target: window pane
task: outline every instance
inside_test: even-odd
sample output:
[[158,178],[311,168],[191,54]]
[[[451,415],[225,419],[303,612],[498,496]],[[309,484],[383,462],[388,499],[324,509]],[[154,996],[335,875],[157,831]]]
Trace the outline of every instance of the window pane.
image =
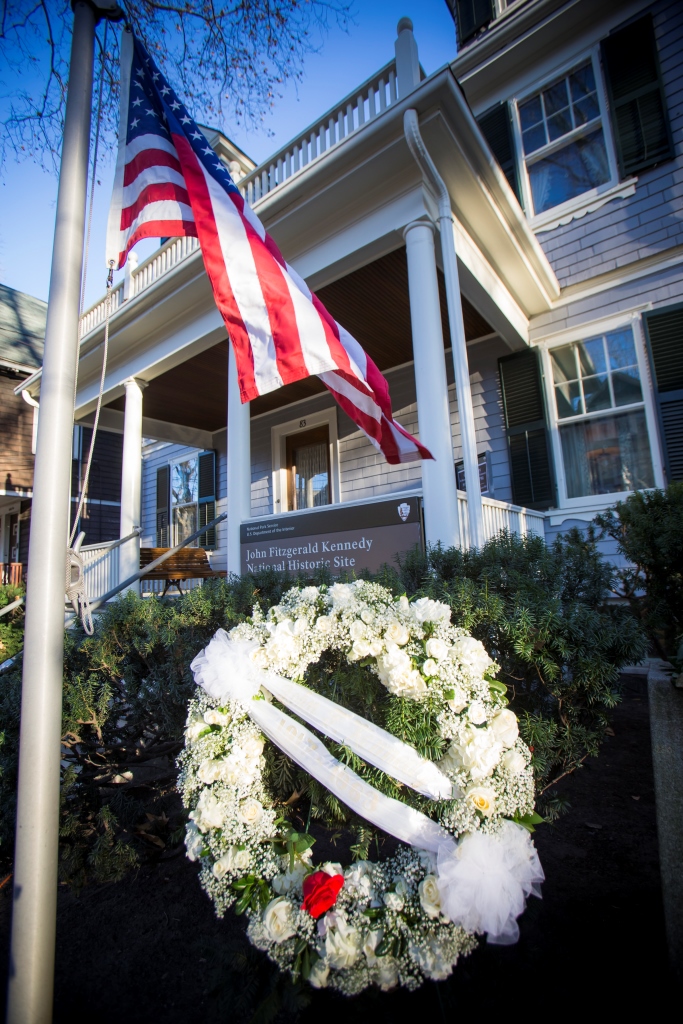
[[609,167],[602,129],[599,129],[531,165],[529,171],[535,213],[540,213],[609,181]]
[[569,76],[570,87],[572,99],[576,101],[596,91],[595,81],[592,64],[590,62],[578,69]]
[[580,342],[577,346],[579,354],[582,376],[605,373],[607,369],[604,350],[603,339],[602,337]]
[[597,96],[593,95],[577,102],[573,104],[574,115],[576,126],[578,127],[599,116],[600,112]]
[[613,370],[628,367],[635,367],[637,364],[637,359],[634,341],[631,329],[627,329],[610,333],[606,337],[611,369]]
[[612,405],[607,374],[603,375],[583,378],[583,383],[585,406],[585,412],[593,412],[604,409],[608,409]]
[[561,112],[548,118],[548,128],[549,140],[553,141],[561,137],[571,131],[573,127],[569,110],[568,108]]
[[529,154],[534,152],[545,145],[547,141],[544,124],[540,124],[528,130],[523,132],[523,142],[525,154]]
[[301,446],[294,450],[296,509],[310,508],[330,504],[327,462],[328,455],[327,450],[328,446],[324,443]]
[[615,405],[620,406],[642,401],[642,393],[637,366],[618,371],[612,374],[612,382],[615,401]]
[[197,500],[198,492],[197,458],[193,458],[184,462],[172,464],[172,477],[171,484],[173,504],[181,504]]
[[566,80],[562,80],[543,92],[543,97],[545,110],[547,117],[569,106],[569,101]]
[[579,381],[575,381],[561,385],[555,387],[556,400],[558,417],[564,418],[580,414],[584,411],[582,405]]
[[522,131],[525,131],[543,120],[542,110],[540,96],[537,95],[531,99],[521,104],[519,108]]
[[[173,509],[174,540],[175,544],[180,543],[188,537],[198,529],[197,516],[197,506],[193,504],[182,507]],[[196,547],[198,542],[196,539],[189,546]]]
[[578,371],[576,362],[574,345],[570,345],[562,348],[554,349],[551,353],[551,357],[553,368],[553,378],[555,383],[561,383],[565,381],[578,379]]
[[654,486],[654,482],[645,417],[642,409],[634,412],[563,426],[560,430],[568,498],[627,491]]

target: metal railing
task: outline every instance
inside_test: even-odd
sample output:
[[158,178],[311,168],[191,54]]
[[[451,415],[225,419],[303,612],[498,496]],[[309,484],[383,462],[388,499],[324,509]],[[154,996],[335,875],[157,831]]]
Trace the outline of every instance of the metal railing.
[[[484,530],[484,540],[487,541],[494,538],[503,530],[519,536],[537,536],[544,538],[545,534],[544,523],[545,518],[543,513],[482,495]],[[467,494],[463,491],[458,491],[458,515],[461,539],[463,537],[463,546],[469,547],[469,525],[467,509]]]
[[377,117],[398,100],[396,69],[395,61],[391,61],[272,156],[239,181],[237,186],[246,200],[252,205],[320,157],[327,151]]

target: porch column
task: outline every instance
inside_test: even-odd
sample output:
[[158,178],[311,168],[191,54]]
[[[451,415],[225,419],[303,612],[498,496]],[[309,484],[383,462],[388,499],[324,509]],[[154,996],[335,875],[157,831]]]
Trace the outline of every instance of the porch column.
[[[130,378],[124,382],[125,400],[120,519],[120,536],[125,537],[141,524],[142,431],[142,392],[147,383],[134,378]],[[140,539],[138,535],[119,547],[119,581],[121,582],[139,570],[140,566]],[[128,589],[139,594],[140,586],[139,581],[131,585]]]
[[251,471],[250,448],[250,403],[241,403],[236,363],[232,345],[229,344],[227,438],[227,568],[229,573],[241,574],[240,539],[240,523],[251,516]]
[[458,545],[459,537],[456,483],[448,399],[448,392],[434,244],[434,228],[431,222],[415,221],[404,229],[407,252],[409,290],[420,442],[431,451],[435,461],[422,460],[422,479],[426,541],[428,545],[442,544],[446,547]]

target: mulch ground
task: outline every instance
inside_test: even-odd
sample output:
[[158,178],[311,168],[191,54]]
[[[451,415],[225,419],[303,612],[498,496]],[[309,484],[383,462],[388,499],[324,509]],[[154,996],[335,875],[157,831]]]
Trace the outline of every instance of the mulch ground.
[[[299,1020],[301,1024],[365,1021],[376,1017],[392,1024],[419,1013],[437,1022],[453,1021],[466,1010],[511,1012],[514,1016],[626,1010],[633,1012],[648,999],[661,1005],[666,996],[668,975],[659,871],[646,683],[642,678],[625,678],[624,699],[612,717],[615,736],[607,738],[600,757],[561,783],[561,791],[572,807],[555,825],[542,825],[535,837],[546,874],[542,902],[533,898],[521,922],[521,941],[514,947],[482,946],[457,966],[448,982],[425,985],[418,993],[366,994],[350,1002],[328,992],[299,994],[286,988],[272,989],[272,976],[261,955],[253,952],[243,936],[243,923],[231,916],[217,921],[196,879],[196,868],[181,855],[145,868],[121,883],[87,888],[77,897],[64,887],[60,888],[54,1021],[70,1023],[82,1016],[99,1024],[154,1022],[186,1024],[237,1021]],[[0,955],[5,965],[12,895],[7,885],[0,893]]]

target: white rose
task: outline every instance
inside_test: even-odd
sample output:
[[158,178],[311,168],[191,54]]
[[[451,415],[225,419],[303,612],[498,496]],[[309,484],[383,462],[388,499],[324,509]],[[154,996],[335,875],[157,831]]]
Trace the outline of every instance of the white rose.
[[465,795],[474,805],[477,810],[481,812],[484,816],[489,817],[493,814],[496,798],[496,793],[491,787],[479,786],[469,788]]
[[410,634],[407,628],[401,622],[392,622],[387,628],[385,632],[385,640],[389,643],[401,646],[405,645],[410,640]]
[[319,989],[326,988],[329,974],[329,968],[324,960],[317,960],[311,968],[308,981],[314,988]]
[[361,950],[361,937],[359,932],[347,923],[343,916],[337,913],[334,927],[328,927],[325,939],[326,958],[330,967],[335,970],[341,970],[352,966],[359,957]]
[[318,596],[318,589],[314,586],[309,586],[301,590],[300,596],[302,600],[310,601],[314,601]]
[[221,778],[224,765],[221,760],[206,759],[200,763],[197,773],[199,779],[204,785],[209,785],[217,781]]
[[186,854],[189,860],[193,862],[199,859],[204,848],[204,841],[200,832],[194,821],[191,821],[187,824],[185,838]]
[[397,604],[399,609],[403,614],[407,614],[410,609],[410,604],[407,597],[403,594],[398,600]]
[[394,891],[402,897],[406,897],[408,894],[408,888],[407,883],[404,876],[399,875],[394,877]]
[[345,607],[352,603],[354,599],[354,590],[351,585],[338,583],[332,586],[328,593],[333,605],[337,607]]
[[323,871],[331,876],[344,875],[343,869],[340,863],[334,862],[327,862],[323,864],[319,870]]
[[413,615],[419,623],[432,622],[450,622],[451,610],[449,606],[441,602],[434,601],[425,597],[413,602],[410,607]]
[[437,879],[435,875],[431,874],[426,876],[419,884],[418,888],[418,892],[421,905],[426,915],[430,918],[438,918],[441,911],[441,905]]
[[245,774],[243,770],[241,760],[232,753],[222,760],[222,780],[229,785],[236,786],[245,782]]
[[526,761],[523,755],[517,750],[512,749],[503,754],[502,763],[506,770],[513,774],[520,774],[526,767]]
[[267,669],[269,665],[268,655],[262,647],[258,647],[252,651],[249,656],[258,668]]
[[248,850],[241,850],[232,845],[214,864],[212,868],[212,873],[217,879],[221,879],[228,871],[239,871],[246,870],[250,864],[250,856]]
[[429,657],[438,661],[447,658],[449,647],[443,640],[436,638],[430,638],[426,644],[426,652]]
[[377,639],[370,642],[369,647],[369,654],[374,657],[378,657],[382,653],[384,646],[381,640]]
[[209,709],[204,714],[204,721],[209,725],[213,725],[226,726],[230,724],[231,718],[231,714],[222,712],[218,709]]
[[362,951],[366,958],[369,964],[374,964],[377,960],[376,949],[382,940],[384,933],[382,929],[375,929],[368,932],[362,947]]
[[192,719],[188,724],[185,733],[186,744],[189,746],[196,742],[200,737],[210,731],[210,727],[205,721],[203,717]]
[[349,653],[349,660],[356,661],[366,657],[370,654],[370,644],[364,639],[359,639],[354,642]]
[[430,677],[434,676],[438,671],[438,666],[435,660],[429,657],[422,665],[422,671],[425,676]]
[[300,616],[295,620],[293,632],[295,636],[300,636],[304,634],[308,631],[309,625],[308,621],[305,616]]
[[474,638],[469,636],[457,638],[450,650],[450,657],[461,665],[471,676],[482,676],[492,663],[482,643]]
[[385,904],[388,909],[395,912],[400,912],[404,906],[404,898],[399,893],[393,892],[386,892],[383,898]]
[[361,611],[361,618],[363,622],[367,624],[371,624],[374,620],[375,616],[371,609],[366,608]]
[[241,748],[247,758],[252,759],[256,759],[260,757],[263,752],[265,744],[264,740],[262,738],[254,736],[248,736],[241,745]]
[[467,713],[469,719],[476,725],[483,724],[486,720],[486,708],[482,701],[474,701],[469,707]]
[[398,971],[395,962],[390,957],[381,957],[377,963],[377,981],[382,991],[388,991],[395,987],[398,983]]
[[491,727],[499,740],[508,748],[513,747],[519,734],[518,722],[515,713],[508,709],[503,709],[494,717],[491,723]]
[[322,633],[327,634],[332,630],[333,618],[325,615],[320,615],[316,621],[315,626],[316,630]]
[[292,937],[296,933],[293,924],[292,906],[285,896],[280,896],[271,901],[264,910],[262,917],[262,923],[267,937],[272,941],[279,944]]
[[254,798],[250,798],[242,802],[237,812],[237,818],[245,824],[253,825],[259,822],[263,814],[263,808],[259,801]]
[[349,634],[352,640],[358,640],[365,637],[365,626],[362,621],[355,620],[350,627]]
[[201,832],[205,832],[210,828],[219,828],[223,825],[225,818],[225,809],[223,805],[210,790],[203,790],[199,798],[196,809],[191,812],[189,817],[194,821]]
[[460,713],[467,705],[467,695],[465,691],[459,688],[453,688],[453,697],[447,701],[448,706],[456,713]]

